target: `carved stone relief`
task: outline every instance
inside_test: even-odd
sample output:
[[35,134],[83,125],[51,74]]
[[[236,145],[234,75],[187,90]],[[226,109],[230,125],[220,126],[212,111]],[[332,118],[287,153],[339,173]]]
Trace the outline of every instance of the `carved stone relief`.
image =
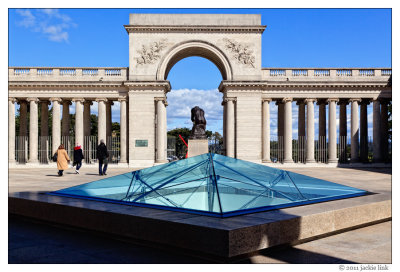
[[253,54],[253,50],[250,50],[248,46],[239,43],[233,40],[225,38],[226,39],[223,39],[225,43],[225,47],[233,56],[239,63],[255,68],[254,64],[255,62],[255,58]]
[[161,57],[160,53],[167,47],[166,43],[167,39],[162,39],[162,40],[155,42],[152,43],[146,46],[144,45],[143,44],[141,49],[136,51],[139,53],[139,57],[135,58],[138,65],[151,64],[155,63],[157,60],[161,58]]

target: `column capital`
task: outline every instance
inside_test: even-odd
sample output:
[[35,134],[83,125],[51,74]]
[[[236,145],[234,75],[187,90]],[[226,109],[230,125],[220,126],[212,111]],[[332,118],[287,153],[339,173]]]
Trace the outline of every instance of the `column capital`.
[[313,98],[306,98],[305,101],[307,103],[312,102],[310,103],[314,103],[317,99]]
[[54,98],[50,98],[49,101],[52,102],[60,102],[58,103],[62,102],[62,99],[57,97],[52,97]]
[[327,103],[327,99],[317,99],[317,101],[316,105],[326,105]]
[[327,100],[328,104],[330,102],[335,102],[335,103],[339,102],[339,99],[337,98],[328,98]]
[[8,101],[13,103],[17,102],[17,99],[13,97],[9,97],[8,100]]
[[271,98],[262,98],[262,101],[263,103],[266,102],[270,103],[272,100]]
[[72,102],[76,102],[74,103],[79,102],[83,103],[85,100],[84,98],[74,98],[73,97]]
[[118,102],[126,102],[127,101],[127,97],[120,97],[119,99],[118,97]]
[[348,99],[339,99],[338,105],[348,105],[349,102]]
[[226,102],[230,101],[235,102],[236,100],[236,98],[234,97],[226,97],[225,99],[224,97],[224,102]]
[[159,101],[163,102],[163,103],[166,107],[168,104],[166,100],[166,97],[155,97],[154,100],[158,102]]
[[297,99],[296,101],[296,105],[301,105],[305,104],[305,99]]
[[293,98],[285,97],[287,98],[283,98],[282,101],[282,102],[286,103],[287,102],[292,102],[293,100]]
[[38,98],[30,97],[26,99],[28,102],[34,102],[38,103],[39,101],[39,99]]
[[360,98],[350,98],[349,100],[352,104],[352,102],[357,102],[359,103],[363,100]]
[[108,100],[107,103],[108,104],[112,106],[113,104],[114,106],[114,101],[110,100]]
[[94,100],[99,103],[100,102],[106,102],[109,100],[106,98],[98,98]]
[[93,101],[85,99],[84,103],[83,101],[84,105],[93,105]]

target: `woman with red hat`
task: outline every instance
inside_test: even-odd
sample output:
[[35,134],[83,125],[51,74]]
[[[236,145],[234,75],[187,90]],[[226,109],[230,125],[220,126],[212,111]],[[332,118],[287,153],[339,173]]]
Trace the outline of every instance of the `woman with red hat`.
[[81,145],[80,146],[78,142],[77,144],[74,148],[74,154],[73,158],[74,158],[73,166],[76,166],[75,174],[79,174],[79,169],[80,169],[82,165],[82,161],[84,158]]

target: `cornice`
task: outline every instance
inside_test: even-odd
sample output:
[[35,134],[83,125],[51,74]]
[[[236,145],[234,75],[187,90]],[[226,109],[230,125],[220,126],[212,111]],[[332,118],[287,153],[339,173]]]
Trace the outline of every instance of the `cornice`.
[[336,83],[328,82],[278,82],[256,81],[222,81],[218,88],[220,92],[223,92],[226,88],[231,89],[248,89],[242,91],[250,91],[256,89],[260,90],[283,89],[297,89],[301,88],[314,89],[342,88],[358,88],[369,89],[373,88],[384,89],[388,89],[392,88],[385,83],[379,82],[347,82],[349,83],[339,82]]
[[131,90],[140,89],[145,90],[149,90],[149,88],[162,88],[168,92],[171,90],[171,86],[169,81],[126,81],[128,82],[124,82],[124,86],[128,87],[130,91]]
[[127,33],[155,33],[153,32],[160,33],[170,32],[187,33],[199,32],[214,33],[221,33],[219,32],[228,33],[257,33],[262,34],[267,26],[245,26],[247,25],[239,26],[226,26],[204,25],[178,26],[156,25],[124,25],[125,29],[126,29]]

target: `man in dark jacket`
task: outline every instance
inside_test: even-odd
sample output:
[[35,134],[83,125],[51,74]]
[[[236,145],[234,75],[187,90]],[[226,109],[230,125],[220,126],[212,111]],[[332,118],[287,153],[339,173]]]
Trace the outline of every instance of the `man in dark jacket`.
[[[106,146],[103,139],[102,140],[101,138],[100,143],[97,147],[97,156],[99,163],[99,175],[107,175],[106,172],[108,164],[108,160],[109,154]],[[104,168],[103,166],[104,163]]]

